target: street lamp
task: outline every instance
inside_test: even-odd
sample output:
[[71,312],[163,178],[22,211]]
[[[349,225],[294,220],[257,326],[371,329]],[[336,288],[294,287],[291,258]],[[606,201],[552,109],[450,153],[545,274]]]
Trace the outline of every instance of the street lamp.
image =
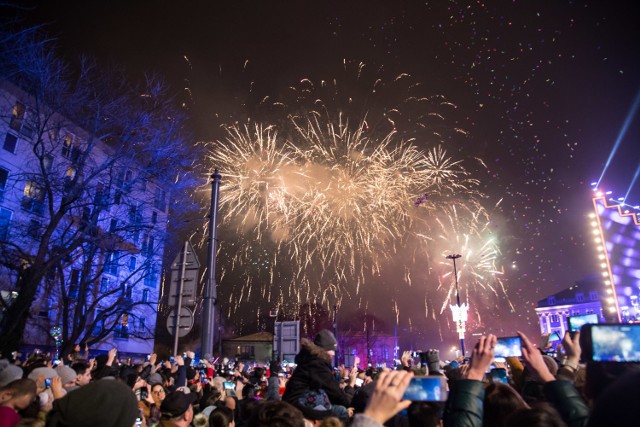
[[447,259],[451,259],[453,261],[456,292],[456,305],[451,304],[450,307],[452,314],[453,320],[456,325],[456,329],[459,335],[461,352],[462,356],[465,357],[464,335],[466,330],[466,326],[468,306],[466,303],[462,304],[460,303],[460,299],[458,285],[458,280],[456,263],[456,259],[461,258],[461,254],[453,254],[445,256]]

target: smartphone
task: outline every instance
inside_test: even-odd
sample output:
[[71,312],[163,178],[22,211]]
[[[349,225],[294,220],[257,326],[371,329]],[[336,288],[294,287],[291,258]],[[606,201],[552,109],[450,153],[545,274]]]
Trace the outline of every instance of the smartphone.
[[583,351],[584,360],[599,362],[609,362],[636,363],[640,362],[640,324],[585,324],[581,329],[581,346],[584,342]]
[[175,358],[176,357],[172,356],[169,358],[169,360],[172,364],[175,363]]
[[508,383],[506,369],[502,368],[495,368],[490,371],[490,376],[493,382],[495,383],[500,382],[506,384]]
[[46,378],[45,381],[45,386],[48,390],[51,386],[51,378]]
[[141,417],[137,417],[135,423],[135,427],[141,427],[142,425],[142,419]]
[[514,336],[512,337],[502,337],[497,339],[494,356],[503,358],[510,357],[522,357],[522,345],[521,340],[519,336]]
[[149,361],[150,361],[150,359],[151,355],[147,355],[146,360]]
[[404,394],[403,399],[414,401],[424,401],[443,402],[447,400],[448,394],[446,381],[446,377],[442,376],[415,376],[412,379]]
[[235,388],[235,383],[233,382],[224,381],[223,384],[225,390],[234,390]]
[[360,378],[356,378],[355,381],[355,385],[358,387],[362,387],[362,386],[364,382],[364,380]]
[[140,400],[145,400],[148,396],[148,390],[145,388],[140,388]]
[[579,331],[583,325],[588,324],[597,324],[599,321],[598,314],[593,313],[589,314],[574,316],[570,316],[568,319],[568,328],[570,332]]

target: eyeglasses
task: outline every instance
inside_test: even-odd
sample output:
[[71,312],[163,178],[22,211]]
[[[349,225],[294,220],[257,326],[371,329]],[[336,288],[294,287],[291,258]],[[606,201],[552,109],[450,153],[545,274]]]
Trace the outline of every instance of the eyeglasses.
[[162,389],[157,390],[152,392],[157,395],[164,394],[165,394],[165,391]]

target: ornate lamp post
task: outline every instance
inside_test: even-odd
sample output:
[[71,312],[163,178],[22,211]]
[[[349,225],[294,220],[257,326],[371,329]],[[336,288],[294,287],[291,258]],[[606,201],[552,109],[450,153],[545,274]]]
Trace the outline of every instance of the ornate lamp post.
[[460,341],[460,348],[462,356],[465,356],[464,336],[466,329],[467,314],[468,308],[468,303],[461,304],[460,301],[456,263],[456,259],[460,258],[461,254],[452,254],[445,257],[453,261],[456,293],[456,305],[451,304],[450,307],[452,314],[453,320],[456,325],[456,330],[458,333]]

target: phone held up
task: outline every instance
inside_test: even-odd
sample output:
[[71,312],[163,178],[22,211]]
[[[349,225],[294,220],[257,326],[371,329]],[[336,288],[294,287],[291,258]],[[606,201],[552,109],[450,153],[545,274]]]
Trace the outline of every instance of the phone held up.
[[404,393],[403,400],[422,401],[443,402],[447,400],[448,394],[446,381],[446,377],[442,376],[414,376],[411,380],[409,385]]
[[581,338],[582,356],[585,361],[627,363],[640,363],[640,324],[584,324],[581,329]]
[[494,357],[498,358],[517,357],[522,357],[522,344],[520,336],[513,336],[511,337],[504,337],[498,338],[496,344],[494,352]]

